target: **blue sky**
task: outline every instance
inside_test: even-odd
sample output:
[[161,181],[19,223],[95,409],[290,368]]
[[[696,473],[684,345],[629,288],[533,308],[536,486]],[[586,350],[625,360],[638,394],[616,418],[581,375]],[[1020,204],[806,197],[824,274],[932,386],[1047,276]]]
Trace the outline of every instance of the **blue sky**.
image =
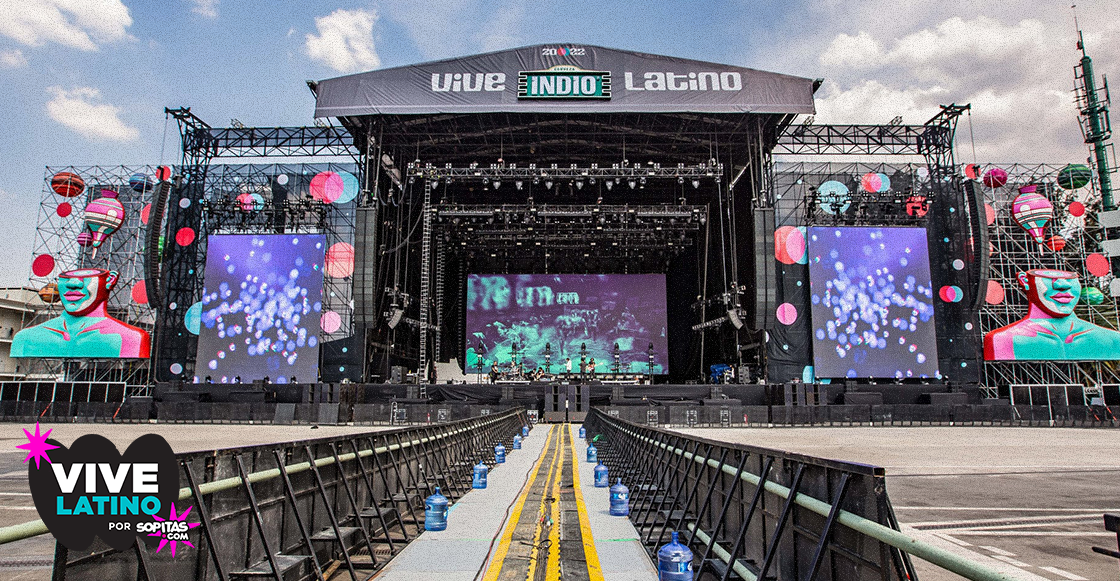
[[[559,3],[466,0],[387,2],[242,3],[229,0],[82,0],[25,0],[4,3],[6,16],[0,27],[0,194],[7,251],[0,254],[0,286],[22,285],[27,278],[44,165],[159,164],[166,106],[188,106],[211,125],[224,126],[234,117],[248,125],[274,126],[312,124],[313,99],[304,80],[539,43],[592,44],[738,65],[828,80],[818,95],[818,122],[884,122],[901,113],[906,123],[921,123],[937,112],[937,103],[971,102],[979,161],[1069,162],[1085,159],[1072,102],[1072,68],[1076,62],[1072,13],[1067,3],[1007,0],[991,11],[982,2],[932,3],[914,0],[779,2],[738,1],[629,3],[585,0]],[[1120,80],[1120,0],[1082,2],[1077,9],[1099,71]],[[162,161],[177,161],[177,133],[172,123]]]

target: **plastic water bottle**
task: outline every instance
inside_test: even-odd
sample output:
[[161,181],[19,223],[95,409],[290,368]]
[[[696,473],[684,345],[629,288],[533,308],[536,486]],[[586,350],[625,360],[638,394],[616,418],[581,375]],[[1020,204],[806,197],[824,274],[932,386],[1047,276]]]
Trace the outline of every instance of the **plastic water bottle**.
[[584,439],[586,439],[586,430],[582,423],[579,429],[579,438]]
[[494,447],[495,458],[495,462],[498,464],[504,463],[505,461],[506,450],[503,444],[499,443]]
[[425,515],[424,528],[428,531],[441,531],[447,529],[447,517],[449,505],[448,499],[442,495],[438,486],[437,486],[434,494],[428,497],[425,501]]
[[597,463],[598,460],[597,455],[597,450],[593,444],[589,444],[586,453],[586,458],[588,463]]
[[609,481],[608,468],[600,462],[594,469],[594,487],[604,488],[609,487]]
[[629,512],[629,489],[621,483],[621,478],[618,478],[616,484],[610,487],[610,499],[609,514],[613,516],[628,516]]
[[519,435],[515,435],[513,439],[513,443],[512,448],[514,450],[518,450],[522,448],[522,437]]
[[524,438],[528,436],[529,434],[530,429],[528,425],[523,425],[521,432],[521,436]]
[[474,466],[472,477],[472,489],[485,489],[487,486],[488,468],[481,460],[478,464]]
[[693,581],[693,569],[692,564],[693,554],[687,546],[679,543],[678,532],[673,530],[671,542],[661,547],[658,552],[658,581]]

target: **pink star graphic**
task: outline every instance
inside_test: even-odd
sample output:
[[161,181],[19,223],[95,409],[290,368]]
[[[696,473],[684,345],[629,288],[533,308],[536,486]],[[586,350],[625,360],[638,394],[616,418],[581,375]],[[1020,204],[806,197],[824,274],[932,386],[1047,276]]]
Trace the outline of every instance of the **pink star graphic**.
[[[166,545],[170,544],[172,557],[175,557],[177,546],[180,542],[188,547],[196,548],[190,541],[184,541],[168,540],[161,531],[147,535],[160,538],[160,542],[155,553],[159,553]],[[159,522],[170,521],[176,521],[185,522],[186,519],[193,507],[189,507],[180,514],[176,515],[176,510],[174,504],[172,504],[168,520],[157,515],[153,515],[154,519]],[[193,529],[202,523],[187,523],[188,529]]]
[[40,434],[40,428],[38,423],[36,423],[34,436],[26,429],[23,430],[28,439],[28,443],[15,446],[19,449],[23,449],[28,451],[28,455],[23,462],[27,463],[30,459],[34,457],[36,464],[36,469],[40,469],[40,459],[45,459],[48,463],[52,462],[47,453],[50,450],[59,448],[59,446],[50,445],[46,441],[52,430],[48,429],[45,434]]

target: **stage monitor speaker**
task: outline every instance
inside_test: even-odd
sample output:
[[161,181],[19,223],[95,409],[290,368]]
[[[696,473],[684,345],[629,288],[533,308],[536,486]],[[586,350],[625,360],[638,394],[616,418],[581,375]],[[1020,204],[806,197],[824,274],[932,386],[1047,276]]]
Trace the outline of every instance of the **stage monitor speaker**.
[[754,243],[754,290],[747,293],[754,296],[752,313],[753,317],[750,323],[751,328],[758,330],[770,328],[774,325],[774,318],[777,305],[777,270],[774,245],[775,221],[775,212],[773,208],[757,208],[753,208]]
[[377,311],[378,286],[377,281],[377,263],[378,233],[377,229],[378,207],[374,206],[357,208],[355,222],[355,267],[353,275],[353,294],[354,306],[353,319],[356,324],[374,326],[380,322],[380,315]]

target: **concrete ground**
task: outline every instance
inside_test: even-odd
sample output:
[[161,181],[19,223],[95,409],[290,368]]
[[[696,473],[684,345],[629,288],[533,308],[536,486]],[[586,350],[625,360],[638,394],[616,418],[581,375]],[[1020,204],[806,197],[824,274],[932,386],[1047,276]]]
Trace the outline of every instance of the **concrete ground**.
[[[131,442],[141,435],[155,433],[163,436],[177,453],[211,450],[215,449],[365,433],[390,428],[377,426],[325,426],[314,429],[307,425],[293,426],[210,424],[200,425],[178,424],[101,424],[66,423],[62,424],[40,424],[40,431],[53,430],[50,436],[67,446],[84,434],[96,433],[108,438],[123,452]],[[34,430],[33,424],[0,423],[0,528],[39,519],[28,486],[26,465],[21,462],[27,453],[14,447],[26,441],[22,429]],[[43,581],[50,579],[54,550],[54,539],[47,534],[37,537],[0,546],[0,580]]]
[[[1103,512],[1120,512],[1120,430],[1056,428],[934,427],[891,428],[882,427],[784,428],[763,429],[682,429],[678,431],[713,439],[760,446],[830,458],[878,465],[886,468],[888,493],[905,533],[1007,572],[1015,579],[1065,581],[1117,579],[1120,566],[1116,560],[1091,552],[1092,545],[1116,548],[1116,536],[1103,530]],[[914,560],[921,581],[939,581],[961,578],[920,560]]]

